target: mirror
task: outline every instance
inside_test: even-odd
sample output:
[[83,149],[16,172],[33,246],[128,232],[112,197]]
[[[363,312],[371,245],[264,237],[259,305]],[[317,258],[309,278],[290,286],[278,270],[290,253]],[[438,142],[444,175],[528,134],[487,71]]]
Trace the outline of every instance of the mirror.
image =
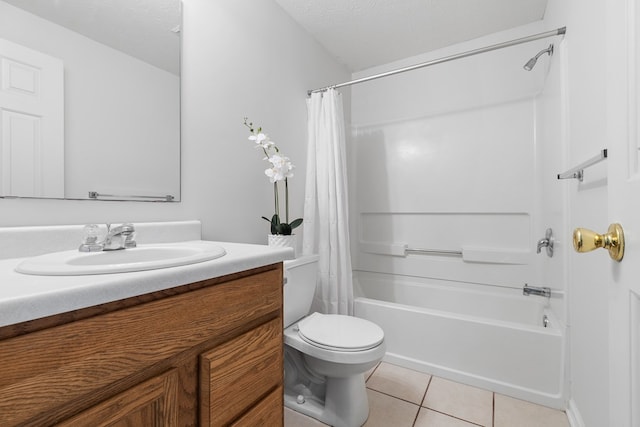
[[0,7],[0,197],[36,197],[78,199],[92,198],[113,200],[180,201],[180,44],[181,0],[2,0]]

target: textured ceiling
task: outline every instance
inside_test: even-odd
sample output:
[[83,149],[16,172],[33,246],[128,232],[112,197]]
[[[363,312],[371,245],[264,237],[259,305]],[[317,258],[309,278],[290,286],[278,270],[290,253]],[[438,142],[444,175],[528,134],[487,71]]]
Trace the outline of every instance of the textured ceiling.
[[181,25],[180,0],[56,0],[3,0],[8,3],[72,30],[103,44],[119,50],[172,73],[179,74],[180,54],[180,35],[171,31]]
[[334,56],[352,71],[358,71],[486,35],[540,20],[544,17],[547,0],[275,0],[286,12],[322,44]]

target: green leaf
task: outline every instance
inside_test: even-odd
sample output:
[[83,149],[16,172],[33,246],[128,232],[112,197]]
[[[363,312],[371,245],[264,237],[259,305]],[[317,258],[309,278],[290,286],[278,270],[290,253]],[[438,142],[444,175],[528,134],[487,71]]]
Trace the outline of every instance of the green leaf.
[[271,223],[271,234],[283,234],[279,232],[280,225],[280,221],[278,216],[279,215],[275,214],[272,216]]
[[291,229],[294,229],[301,225],[303,223],[303,219],[302,218],[298,218],[291,222],[290,225]]
[[292,227],[289,224],[285,223],[281,223],[279,226],[279,233],[277,234],[287,235],[291,235],[292,231]]

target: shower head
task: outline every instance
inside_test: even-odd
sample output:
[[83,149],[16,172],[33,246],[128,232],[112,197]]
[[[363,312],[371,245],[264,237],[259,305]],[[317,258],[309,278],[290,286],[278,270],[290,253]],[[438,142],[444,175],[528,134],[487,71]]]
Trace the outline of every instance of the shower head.
[[536,65],[537,59],[536,57],[533,57],[527,61],[523,68],[528,71],[531,71],[534,67]]
[[533,57],[527,61],[523,68],[528,71],[531,71],[534,67],[539,57],[546,53],[548,53],[550,57],[553,53],[554,49],[554,45],[550,44],[548,48],[543,50],[539,52]]

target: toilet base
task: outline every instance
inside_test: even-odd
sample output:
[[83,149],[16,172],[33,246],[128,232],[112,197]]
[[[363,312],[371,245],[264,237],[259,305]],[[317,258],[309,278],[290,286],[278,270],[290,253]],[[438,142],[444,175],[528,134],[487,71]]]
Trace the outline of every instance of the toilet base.
[[284,403],[286,407],[316,419],[332,426],[341,427],[359,427],[363,425],[369,415],[369,403],[367,396],[364,373],[360,373],[343,377],[327,377],[319,375],[310,369],[304,356],[298,351],[285,345],[285,376]]
[[285,389],[284,402],[286,407],[335,427],[361,427],[368,418],[369,408],[365,385],[364,374],[359,374],[350,377],[336,378],[327,378],[325,385],[326,389],[324,401],[314,398],[306,398],[303,403],[298,403],[298,396],[290,390]]

